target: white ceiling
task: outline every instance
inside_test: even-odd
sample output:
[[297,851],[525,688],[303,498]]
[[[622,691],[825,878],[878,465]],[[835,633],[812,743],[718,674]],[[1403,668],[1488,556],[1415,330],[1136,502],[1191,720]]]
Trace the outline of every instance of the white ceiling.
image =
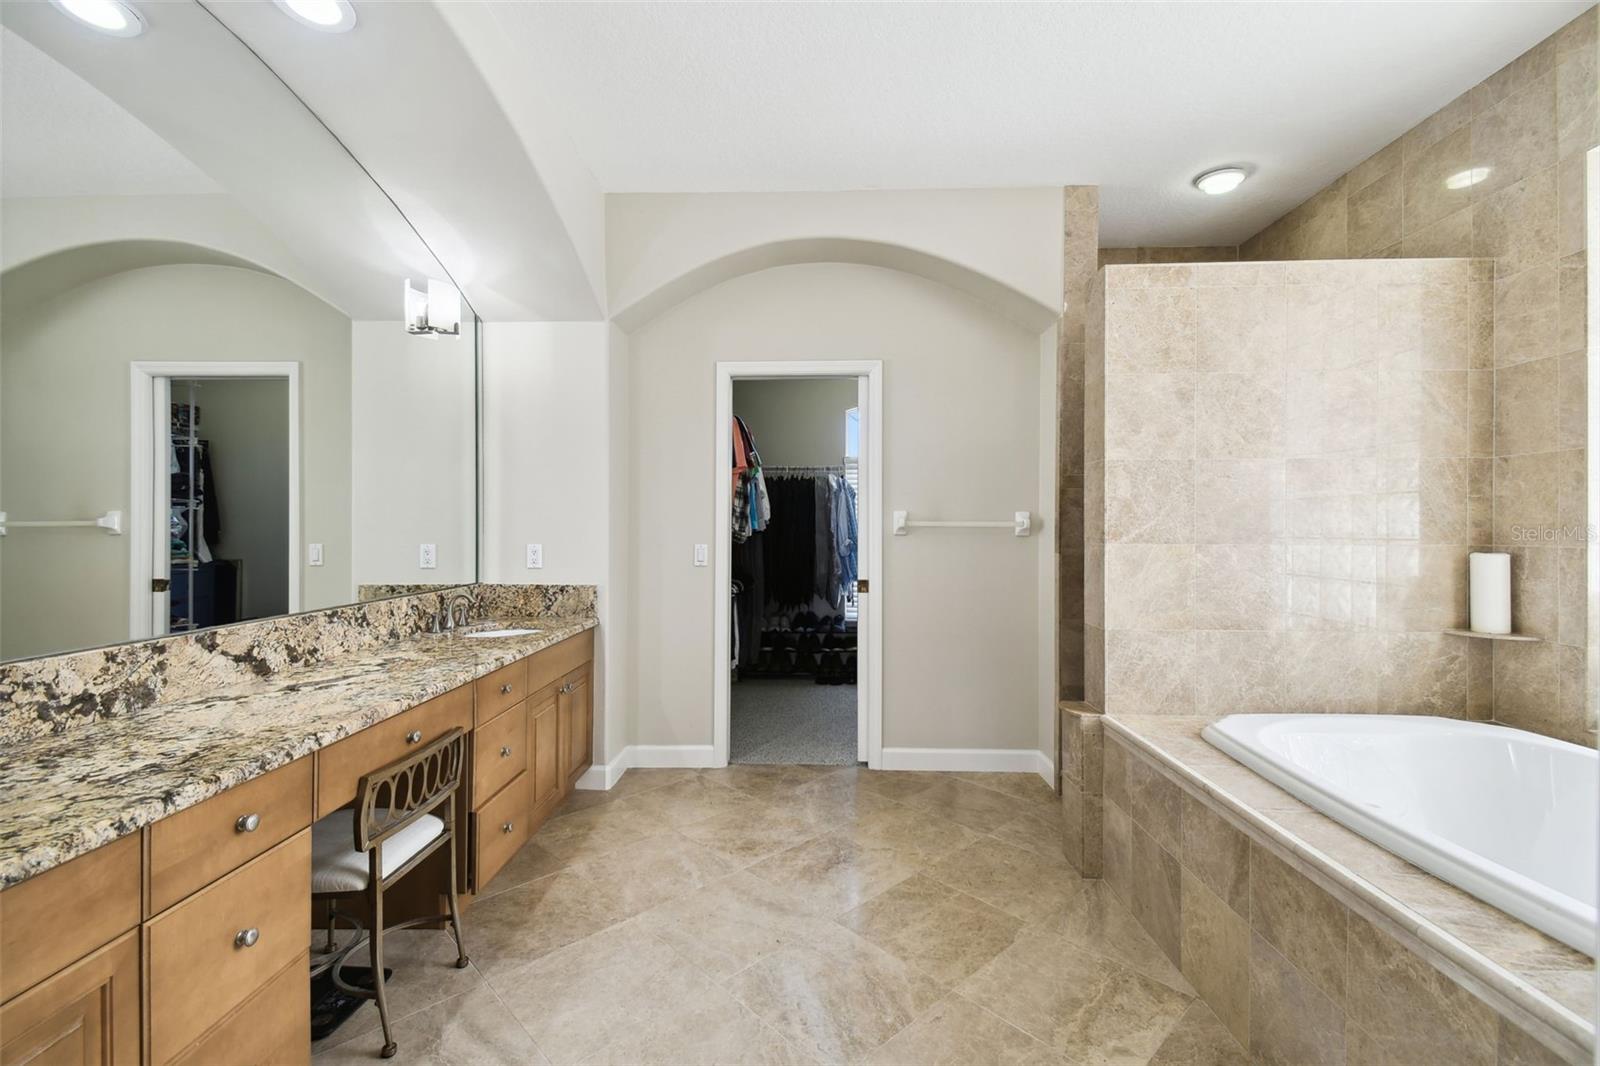
[[[1492,2],[1278,3],[499,3],[497,13],[518,52],[567,120],[570,135],[606,192],[692,192],[1101,185],[1102,244],[1228,244],[1242,240],[1581,12],[1589,0]],[[1208,166],[1250,163],[1258,173],[1237,195],[1218,200],[1193,192],[1188,179]]]
[[100,90],[11,30],[0,27],[0,190],[0,197],[32,197],[211,194],[223,190],[188,159]]

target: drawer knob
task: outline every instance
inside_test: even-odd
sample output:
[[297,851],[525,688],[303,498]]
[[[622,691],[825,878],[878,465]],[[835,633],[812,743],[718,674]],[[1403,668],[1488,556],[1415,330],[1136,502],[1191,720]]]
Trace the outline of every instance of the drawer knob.
[[503,746],[500,750],[500,757],[505,758],[512,756],[512,748],[509,746]]
[[249,948],[254,946],[258,942],[260,934],[258,928],[252,927],[238,932],[234,941],[236,948]]
[[239,817],[235,824],[236,831],[242,833],[250,833],[257,830],[261,821],[261,816],[257,813],[251,813]]
[[572,692],[575,687],[573,683],[564,683],[559,690],[561,694],[568,694]]
[[405,737],[406,744],[414,744],[420,742],[422,735],[421,731],[414,730],[407,733]]
[[501,694],[510,694],[513,688],[512,684],[506,683],[501,686]]
[[511,833],[514,827],[512,821],[506,821],[501,828],[503,833]]

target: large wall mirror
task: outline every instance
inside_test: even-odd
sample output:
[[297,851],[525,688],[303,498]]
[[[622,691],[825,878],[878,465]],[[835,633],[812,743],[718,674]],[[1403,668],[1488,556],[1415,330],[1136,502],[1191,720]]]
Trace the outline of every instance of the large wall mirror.
[[[110,34],[73,18],[62,4],[23,2],[0,4],[0,512],[0,660],[30,657],[349,603],[394,586],[472,582],[477,576],[476,316],[463,302],[452,327],[449,276],[396,207],[332,133],[217,15],[200,3],[142,5],[146,22]],[[424,292],[435,282],[427,331],[406,319],[405,280]]]

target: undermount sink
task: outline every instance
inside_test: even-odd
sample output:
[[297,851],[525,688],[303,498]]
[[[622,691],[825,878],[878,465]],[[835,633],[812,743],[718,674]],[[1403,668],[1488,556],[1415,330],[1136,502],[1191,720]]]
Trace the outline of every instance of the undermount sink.
[[459,635],[469,639],[485,639],[529,636],[539,634],[543,630],[532,628],[501,628],[466,632]]

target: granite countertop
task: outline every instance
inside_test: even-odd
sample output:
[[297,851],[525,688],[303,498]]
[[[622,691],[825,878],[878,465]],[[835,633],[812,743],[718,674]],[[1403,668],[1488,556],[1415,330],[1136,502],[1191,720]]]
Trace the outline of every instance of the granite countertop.
[[0,888],[11,886],[404,711],[595,626],[593,616],[498,620],[495,626],[537,628],[538,634],[471,640],[457,634],[421,636],[192,699],[160,703],[65,734],[23,739],[0,752]]
[[1503,1000],[1526,1012],[1592,1055],[1596,1036],[1591,1014],[1597,984],[1591,959],[1490,905],[1408,863],[1271,784],[1205,741],[1200,732],[1212,719],[1156,716],[1107,716],[1104,724],[1265,834],[1327,874],[1345,890],[1400,927]]

